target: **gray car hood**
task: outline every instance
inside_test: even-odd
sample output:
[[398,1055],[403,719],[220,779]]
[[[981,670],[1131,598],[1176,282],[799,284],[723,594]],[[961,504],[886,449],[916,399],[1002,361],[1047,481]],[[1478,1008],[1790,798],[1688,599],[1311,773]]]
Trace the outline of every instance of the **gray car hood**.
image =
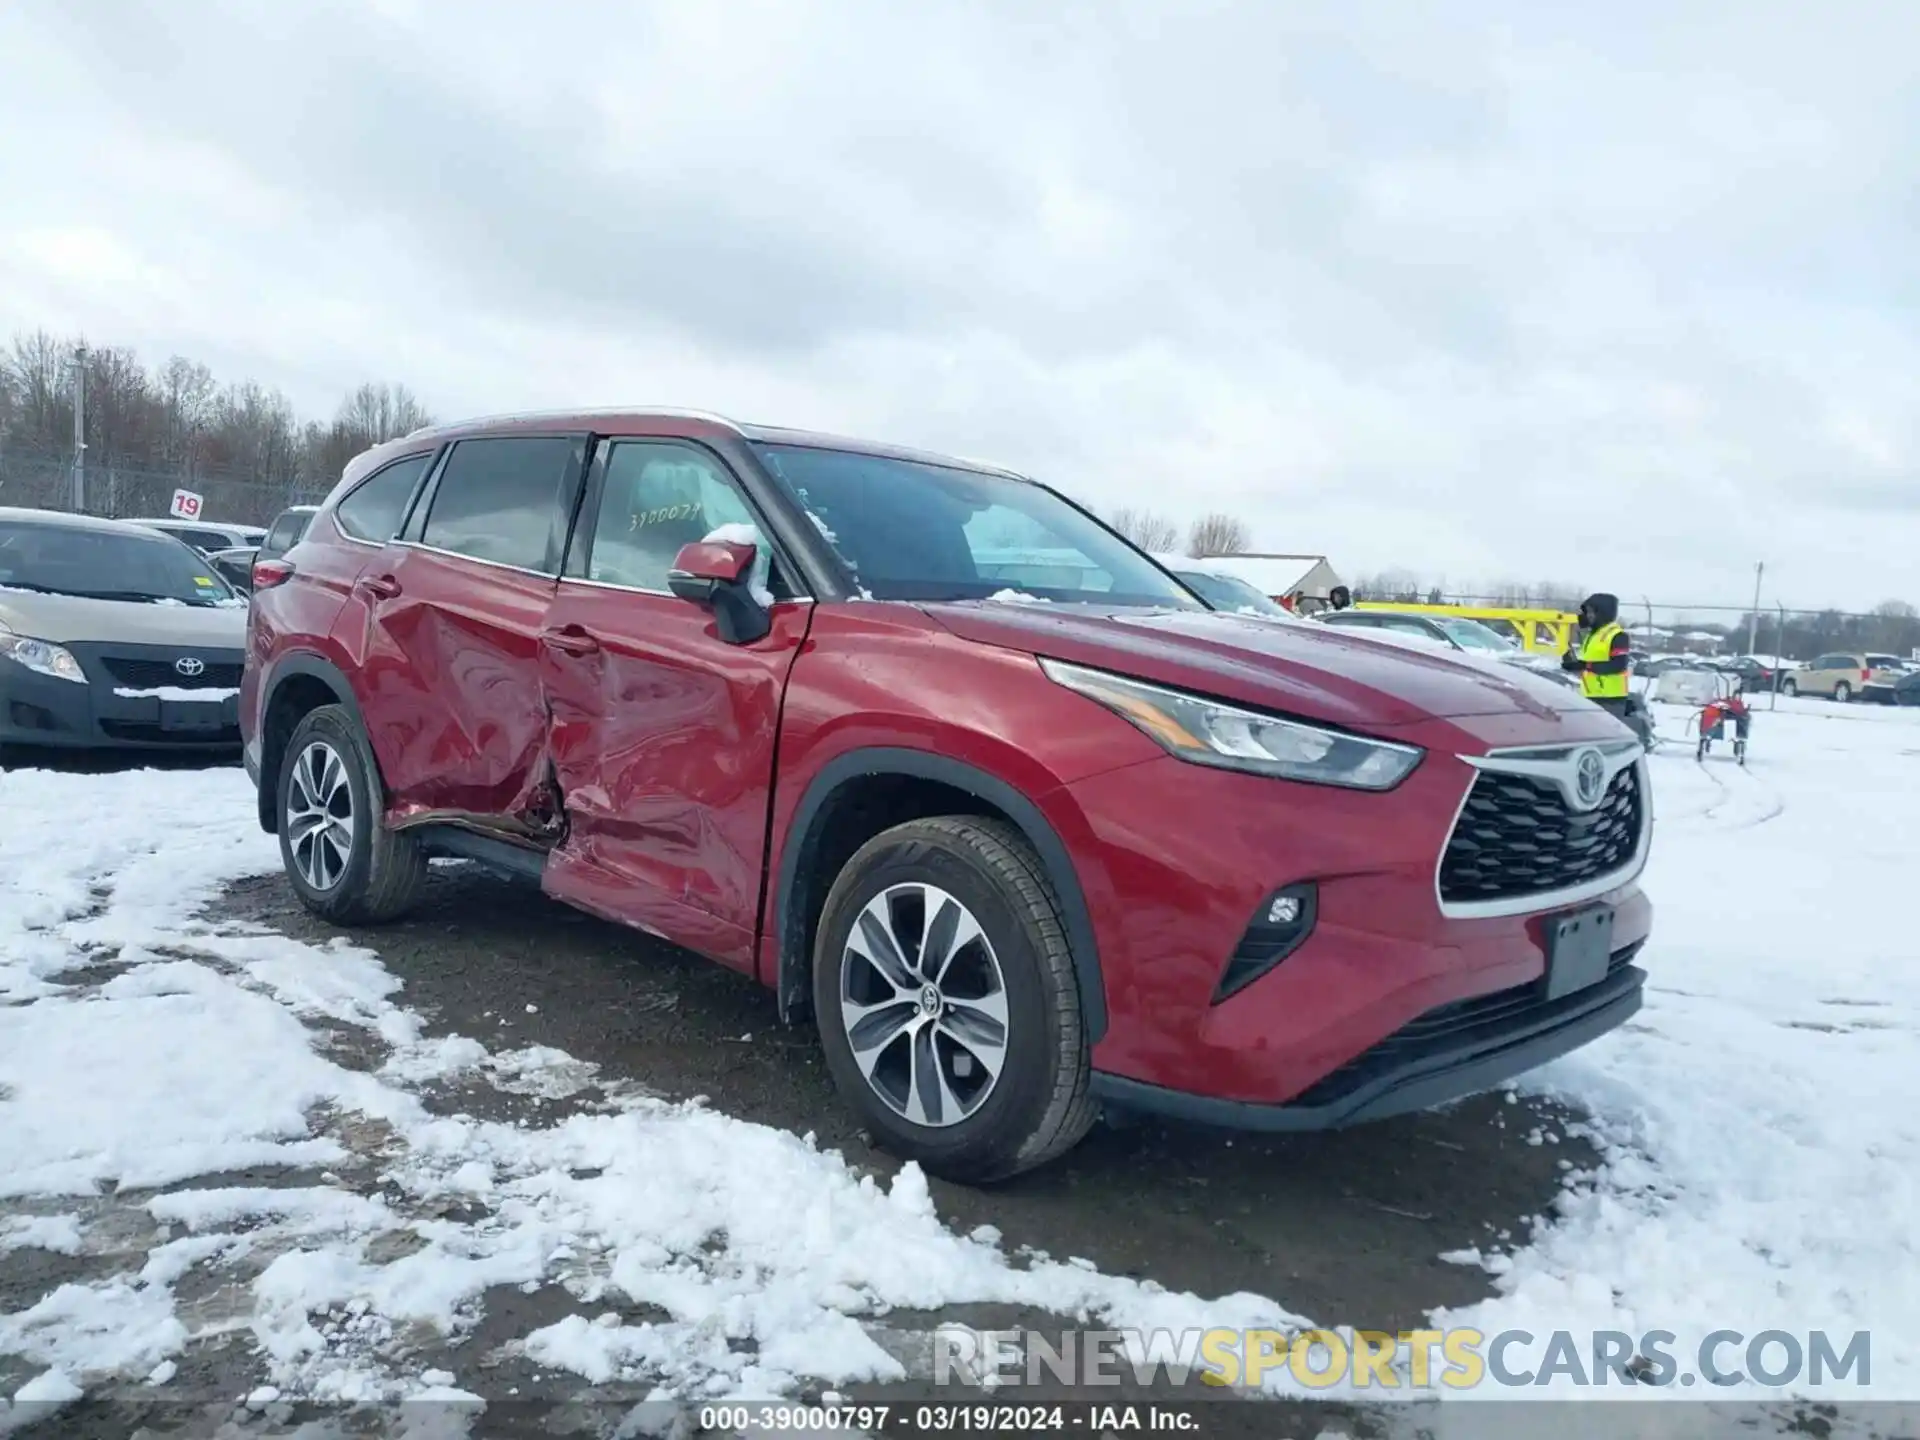
[[93,599],[0,588],[0,624],[18,634],[57,643],[119,642],[143,645],[243,649],[248,611],[244,603],[208,607]]

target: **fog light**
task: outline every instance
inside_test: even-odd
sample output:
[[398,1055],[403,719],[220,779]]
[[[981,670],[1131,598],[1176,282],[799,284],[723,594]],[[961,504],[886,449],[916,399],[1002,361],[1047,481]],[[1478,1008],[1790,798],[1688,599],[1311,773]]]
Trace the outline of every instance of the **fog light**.
[[1317,886],[1312,882],[1303,882],[1278,890],[1262,903],[1223,971],[1212,1001],[1217,1004],[1272,970],[1311,935],[1317,916]]

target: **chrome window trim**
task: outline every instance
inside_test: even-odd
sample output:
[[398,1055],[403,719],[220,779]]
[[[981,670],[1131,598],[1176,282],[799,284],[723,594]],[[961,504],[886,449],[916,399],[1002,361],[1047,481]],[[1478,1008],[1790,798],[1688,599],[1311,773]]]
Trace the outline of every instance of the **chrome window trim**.
[[[1445,834],[1434,868],[1434,897],[1441,914],[1447,919],[1470,920],[1544,913],[1590,901],[1633,882],[1643,872],[1650,854],[1653,816],[1650,780],[1645,748],[1636,740],[1567,743],[1497,749],[1480,756],[1458,756],[1473,772]],[[1633,854],[1625,866],[1574,886],[1485,901],[1449,902],[1442,897],[1441,874],[1447,852],[1480,772],[1515,774],[1553,781],[1577,812],[1574,784],[1576,757],[1587,750],[1599,751],[1606,772],[1602,795],[1620,772],[1634,767],[1640,791],[1641,826]]]
[[389,543],[409,549],[469,562],[509,572],[533,576],[545,580],[554,581],[560,577],[545,569],[536,569],[488,559],[418,541],[396,539]]

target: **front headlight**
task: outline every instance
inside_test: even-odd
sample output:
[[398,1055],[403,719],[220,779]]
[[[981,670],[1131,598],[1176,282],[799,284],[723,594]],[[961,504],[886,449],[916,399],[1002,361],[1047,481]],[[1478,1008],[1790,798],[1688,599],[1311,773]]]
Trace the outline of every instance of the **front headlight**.
[[85,684],[87,676],[77,660],[68,650],[50,642],[18,635],[0,624],[0,658],[9,659],[36,673]]
[[1363,738],[1294,720],[1281,719],[1101,671],[1042,658],[1041,667],[1052,680],[1106,706],[1135,725],[1177,757],[1195,763],[1306,782],[1375,791],[1392,789],[1416,767],[1425,752],[1417,747]]

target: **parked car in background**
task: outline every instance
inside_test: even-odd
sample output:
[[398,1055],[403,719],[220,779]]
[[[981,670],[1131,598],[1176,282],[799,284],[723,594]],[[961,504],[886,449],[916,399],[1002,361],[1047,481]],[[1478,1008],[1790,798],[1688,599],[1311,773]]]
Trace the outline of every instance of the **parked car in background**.
[[[884,1145],[954,1179],[988,1180],[1040,1165],[1078,1141],[1103,1105],[1266,1131],[1324,1128],[1425,1107],[1490,1085],[1614,1029],[1638,1009],[1651,908],[1638,886],[1653,828],[1643,751],[1612,717],[1567,692],[1448,654],[1404,651],[1329,625],[1266,623],[1214,611],[1093,517],[1037,482],[963,461],[687,413],[599,412],[510,418],[421,431],[357,457],[293,553],[257,566],[241,712],[262,827],[278,835],[289,884],[308,910],[338,924],[393,920],[419,898],[429,855],[462,855],[755,977],[778,993],[782,1016],[814,1019],[835,1085]],[[1066,560],[1028,590],[982,572],[978,556],[1011,538]]]
[[1862,685],[1859,697],[1862,702],[1913,706],[1920,705],[1920,669],[1893,670],[1887,669],[1876,673],[1875,677]]
[[1775,666],[1750,655],[1739,656],[1718,658],[1710,662],[1713,669],[1739,677],[1742,691],[1751,692],[1771,691],[1779,682],[1782,672]]
[[258,554],[258,546],[244,546],[210,552],[207,556],[208,563],[237,591],[243,594],[250,594],[253,588],[252,569]]
[[1788,695],[1821,696],[1843,702],[1853,699],[1877,673],[1864,653],[1834,652],[1821,655],[1804,667],[1785,675],[1781,682],[1781,693]]
[[1690,667],[1698,663],[1687,657],[1667,654],[1655,655],[1643,655],[1633,652],[1630,659],[1630,672],[1633,676],[1655,679],[1671,670]]
[[281,511],[255,548],[254,564],[277,560],[300,543],[319,507],[310,505],[296,505]]
[[237,708],[247,607],[188,544],[148,527],[56,512],[0,508],[0,749],[7,745],[165,750],[231,748],[239,744]]
[[1885,671],[1893,673],[1902,673],[1919,668],[1911,657],[1888,653],[1868,652],[1864,657],[1869,668],[1878,671]]
[[265,528],[249,525],[235,525],[164,518],[160,519],[135,519],[128,522],[172,535],[204,554],[239,547],[257,546],[266,533]]
[[1341,628],[1390,633],[1426,640],[1448,649],[1512,664],[1564,684],[1578,687],[1576,681],[1561,669],[1556,657],[1530,651],[1478,621],[1469,618],[1399,611],[1373,606],[1368,608],[1323,612],[1315,617],[1317,622]]
[[1304,623],[1292,612],[1243,578],[1211,567],[1204,561],[1176,555],[1156,554],[1153,558],[1215,609],[1235,613],[1247,613],[1287,622]]

